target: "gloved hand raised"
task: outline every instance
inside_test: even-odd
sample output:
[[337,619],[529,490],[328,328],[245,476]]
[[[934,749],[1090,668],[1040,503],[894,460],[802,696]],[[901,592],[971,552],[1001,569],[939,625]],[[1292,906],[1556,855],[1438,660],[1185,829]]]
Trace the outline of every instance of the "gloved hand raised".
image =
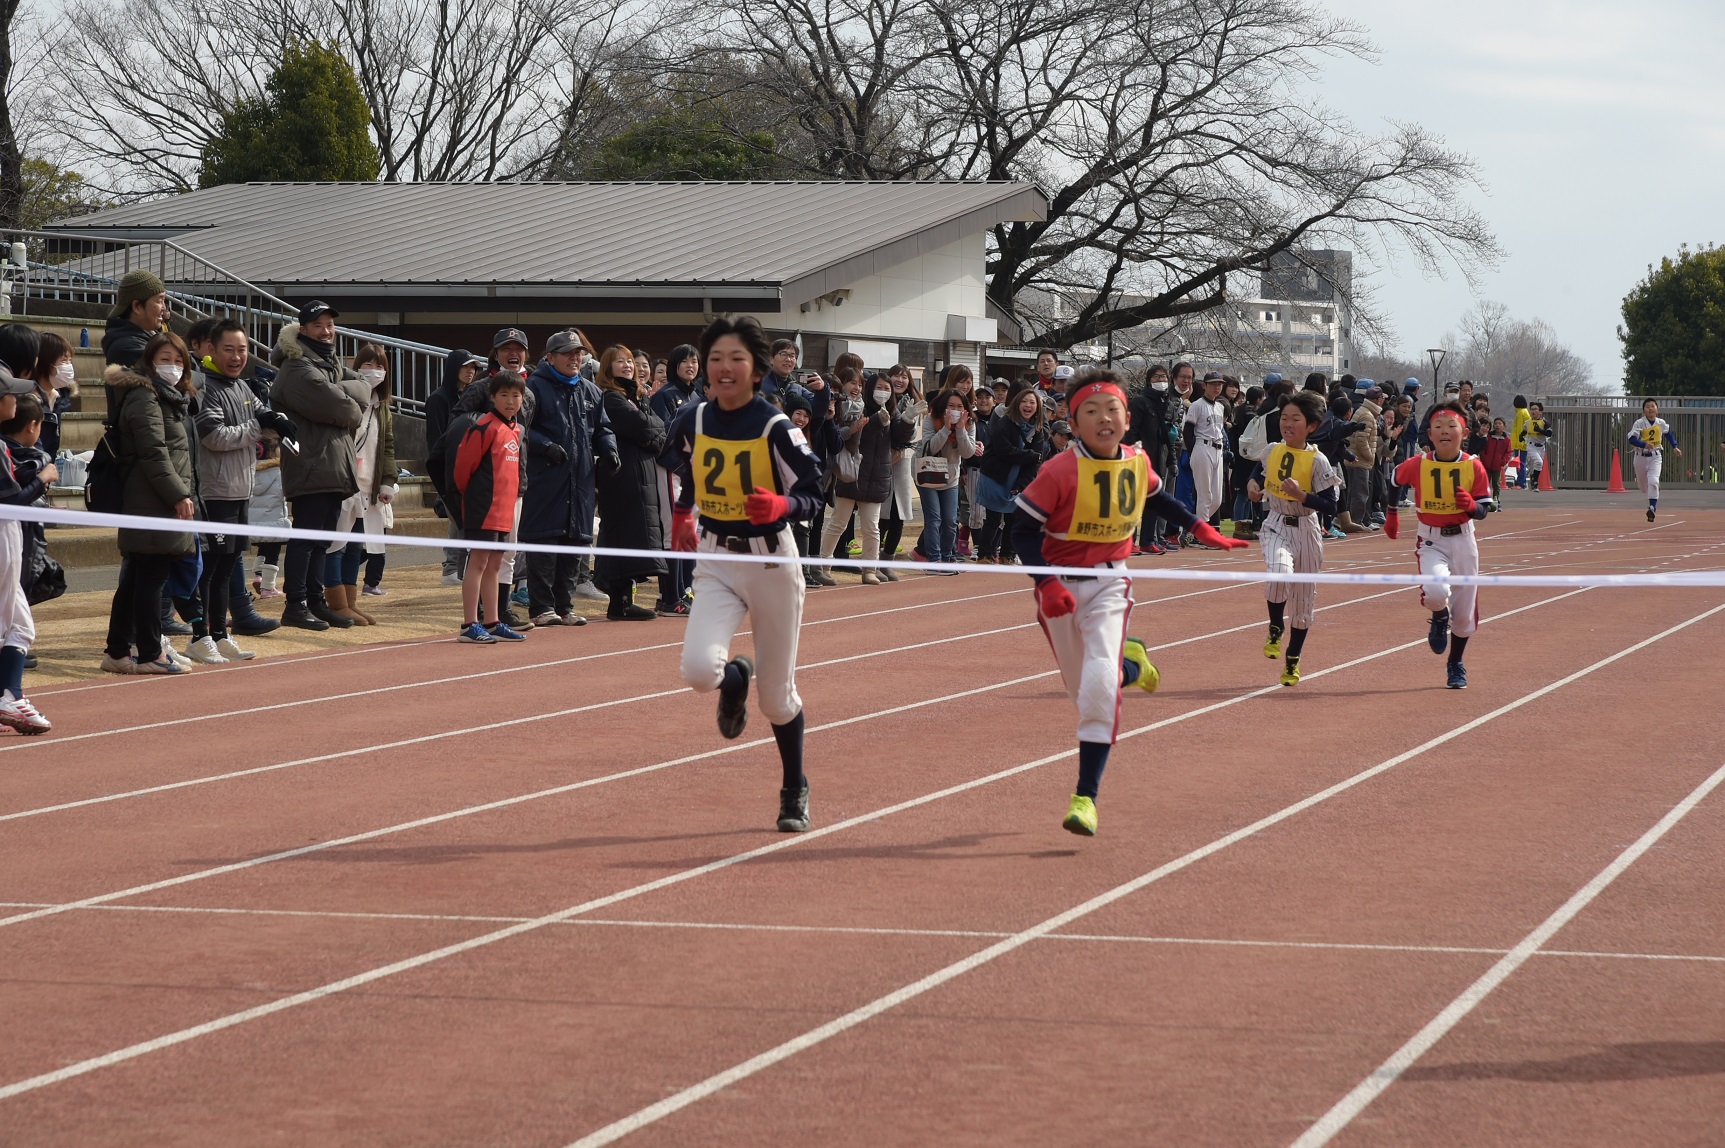
[[569,456],[567,451],[560,443],[550,442],[543,447],[543,453],[552,466],[564,466],[569,460]]
[[1469,491],[1457,489],[1454,500],[1458,511],[1465,514],[1471,514],[1479,504]]
[[1383,529],[1386,536],[1393,540],[1399,538],[1399,510],[1393,506],[1387,509],[1385,521]]
[[1056,618],[1072,614],[1076,607],[1075,598],[1063,582],[1055,577],[1049,576],[1036,581],[1035,592],[1040,612],[1044,618]]
[[622,461],[617,451],[611,450],[599,456],[596,461],[595,468],[598,475],[602,477],[612,477],[620,473],[622,469]]
[[1191,533],[1200,544],[1217,549],[1229,550],[1249,547],[1248,541],[1227,538],[1208,523],[1200,521],[1193,526]]
[[756,525],[765,525],[785,518],[789,512],[789,502],[785,496],[762,490],[756,490],[748,495],[745,501],[745,510],[750,522]]
[[287,416],[273,410],[265,409],[259,412],[258,421],[262,428],[273,432],[283,439],[296,439],[300,436],[296,426]]

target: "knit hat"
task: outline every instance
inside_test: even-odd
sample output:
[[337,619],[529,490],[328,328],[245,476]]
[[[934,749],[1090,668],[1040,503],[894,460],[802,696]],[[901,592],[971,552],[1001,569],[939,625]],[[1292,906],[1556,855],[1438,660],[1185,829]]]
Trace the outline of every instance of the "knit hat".
[[141,268],[126,272],[119,282],[115,308],[111,315],[112,318],[123,318],[128,315],[132,304],[147,300],[166,291],[165,282],[153,272]]
[[786,390],[782,395],[782,408],[787,415],[797,410],[812,412],[812,405],[800,390]]

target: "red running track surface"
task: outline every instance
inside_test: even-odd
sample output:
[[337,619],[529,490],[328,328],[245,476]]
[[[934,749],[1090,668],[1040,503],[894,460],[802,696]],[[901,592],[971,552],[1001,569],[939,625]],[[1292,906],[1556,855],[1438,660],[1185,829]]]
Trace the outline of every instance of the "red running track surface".
[[[801,659],[816,833],[773,833],[777,759],[758,714],[740,744],[718,738],[710,701],[680,689],[676,622],[539,633],[517,648],[479,650],[438,642],[256,663],[173,682],[121,681],[51,690],[54,735],[0,745],[0,1143],[35,1144],[845,1144],[1719,1144],[1725,1136],[1725,900],[1715,878],[1725,846],[1725,796],[1704,787],[1725,762],[1717,686],[1725,597],[1719,590],[1486,590],[1467,692],[1445,691],[1413,589],[1323,587],[1300,687],[1282,690],[1262,654],[1262,589],[1141,581],[1133,630],[1156,648],[1163,689],[1128,698],[1092,841],[1058,828],[1075,771],[1070,713],[1018,577],[976,575],[810,594]],[[1483,550],[1487,571],[1617,572],[1719,567],[1725,513],[1680,511],[1651,529],[1620,514],[1536,509],[1492,519]],[[1331,569],[1406,569],[1408,544],[1364,535],[1329,550]],[[1166,559],[1252,570],[1257,554]]]

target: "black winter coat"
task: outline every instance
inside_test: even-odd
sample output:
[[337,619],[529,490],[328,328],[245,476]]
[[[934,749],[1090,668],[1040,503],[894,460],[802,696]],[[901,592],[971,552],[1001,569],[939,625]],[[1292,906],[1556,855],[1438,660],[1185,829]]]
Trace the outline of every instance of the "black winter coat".
[[[661,550],[666,546],[665,529],[660,517],[660,470],[657,460],[667,441],[666,425],[650,410],[643,410],[633,399],[615,390],[602,391],[604,408],[622,463],[619,473],[598,479],[599,546],[607,548]],[[628,558],[601,556],[594,561],[594,583],[604,590],[622,589],[642,579],[663,574],[668,570],[663,559]]]
[[1129,444],[1137,444],[1146,452],[1152,469],[1158,476],[1171,477],[1175,472],[1177,461],[1174,449],[1168,437],[1171,390],[1159,392],[1146,385],[1132,399],[1129,405],[1130,427],[1124,439]]
[[149,332],[125,318],[113,318],[108,321],[101,340],[101,346],[107,364],[132,369],[138,366],[146,346],[153,332]]
[[[565,381],[543,360],[527,382],[535,407],[527,432],[526,489],[519,537],[524,541],[551,541],[567,538],[580,545],[592,544],[595,503],[596,458],[617,453],[617,447],[598,387],[584,379]],[[547,452],[554,443],[568,456],[565,463],[553,465]]]
[[460,369],[472,358],[469,352],[457,349],[450,352],[446,358],[440,387],[428,397],[424,406],[425,426],[425,438],[428,445],[439,442],[447,431],[450,423],[456,413],[456,403],[462,392],[459,380]]
[[846,449],[859,450],[861,454],[858,477],[854,483],[838,479],[836,465],[834,470],[834,496],[865,502],[885,503],[892,493],[892,454],[896,420],[873,399],[872,388],[865,388],[862,429],[852,438],[846,440],[844,428],[840,428],[839,436]]
[[981,471],[983,475],[1003,484],[1007,483],[1014,466],[1018,466],[1018,473],[1011,486],[1012,491],[1022,491],[1036,475],[1043,460],[1052,453],[1052,442],[1046,430],[1019,423],[998,408],[991,417],[987,435],[987,446],[981,462]]

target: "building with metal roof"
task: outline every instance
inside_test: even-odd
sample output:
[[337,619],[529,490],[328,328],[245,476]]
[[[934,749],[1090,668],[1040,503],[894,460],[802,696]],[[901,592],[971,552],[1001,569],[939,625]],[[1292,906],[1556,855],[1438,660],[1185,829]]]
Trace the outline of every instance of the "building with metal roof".
[[982,345],[1019,337],[1008,316],[989,310],[984,267],[986,232],[999,224],[1045,218],[1049,202],[1033,184],[997,182],[685,182],[679,183],[276,183],[229,185],[97,212],[51,225],[52,229],[119,240],[167,239],[240,278],[290,300],[325,298],[343,312],[343,323],[429,343],[484,348],[498,326],[524,327],[535,342],[559,327],[579,324],[597,344],[620,341],[660,354],[690,337],[714,313],[755,313],[769,329],[801,337],[806,365],[825,365],[843,349],[930,369],[946,362],[975,361]]

